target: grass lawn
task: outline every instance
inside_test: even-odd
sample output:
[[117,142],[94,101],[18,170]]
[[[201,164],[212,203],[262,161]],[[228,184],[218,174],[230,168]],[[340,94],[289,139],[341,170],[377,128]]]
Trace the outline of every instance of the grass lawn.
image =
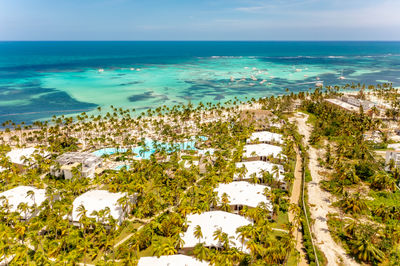
[[279,211],[275,222],[271,223],[271,228],[277,228],[287,230],[287,226],[286,225],[288,222],[288,214],[287,212],[283,212]]
[[[139,257],[142,257],[153,256],[154,251],[154,247],[152,243],[149,247],[139,252]],[[158,237],[162,242],[166,240],[167,239],[166,237],[158,236]]]
[[136,232],[134,231],[142,225],[142,223],[136,222],[127,221],[127,225],[123,228],[121,230],[120,234],[115,238],[114,243],[117,243],[123,239],[131,233]]
[[298,259],[298,251],[295,249],[293,249],[289,255],[287,262],[287,264],[285,265],[292,266],[298,265],[299,260]]
[[368,196],[373,198],[373,200],[370,200],[366,201],[367,204],[370,209],[374,209],[378,207],[383,204],[384,206],[389,207],[400,207],[400,191],[397,191],[393,193],[384,191],[376,192],[371,190],[368,195]]

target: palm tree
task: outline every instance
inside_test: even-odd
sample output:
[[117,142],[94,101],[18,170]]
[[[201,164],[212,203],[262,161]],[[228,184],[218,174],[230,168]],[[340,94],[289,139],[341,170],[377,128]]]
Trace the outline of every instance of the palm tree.
[[232,211],[231,210],[231,208],[229,204],[230,203],[229,198],[229,197],[226,193],[223,193],[222,197],[221,195],[221,207],[220,205],[221,210],[228,212]]
[[154,244],[153,255],[155,255],[158,257],[162,256],[163,255],[173,255],[177,253],[177,251],[175,248],[175,244],[173,239],[169,238],[164,242],[160,241],[162,240],[157,240]]
[[209,258],[209,250],[205,247],[203,243],[197,243],[193,250],[193,253],[196,257],[198,259],[201,261],[206,260]]
[[201,227],[200,225],[196,225],[195,230],[194,228],[194,233],[195,239],[196,237],[199,241],[200,244],[200,239],[204,237],[203,236],[202,232]]
[[346,192],[344,198],[340,201],[340,205],[343,209],[346,212],[350,212],[355,214],[363,212],[363,211],[368,209],[368,208],[365,202],[361,197],[360,193],[357,193],[351,196]]
[[376,248],[369,238],[363,238],[353,241],[352,244],[353,248],[352,248],[351,252],[360,260],[368,262],[372,262],[374,261],[381,262],[385,259],[385,254],[380,250]]
[[33,200],[34,204],[35,205],[36,205],[35,198],[35,194],[33,190],[29,190],[28,192],[27,190],[27,196],[25,197],[29,197]]

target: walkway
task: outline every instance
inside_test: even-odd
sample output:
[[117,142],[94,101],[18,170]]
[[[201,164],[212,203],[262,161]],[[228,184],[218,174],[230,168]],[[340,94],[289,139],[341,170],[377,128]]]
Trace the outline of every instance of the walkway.
[[[330,201],[331,194],[322,189],[319,184],[324,178],[318,173],[323,170],[319,165],[318,159],[323,156],[322,151],[316,149],[308,144],[309,162],[309,167],[312,178],[312,181],[307,184],[308,194],[308,203],[310,207],[311,217],[314,222],[312,229],[316,239],[316,244],[318,247],[324,254],[327,260],[327,265],[344,265],[348,266],[355,265],[359,265],[350,257],[346,253],[344,249],[333,240],[327,222],[327,215],[330,213],[337,213],[336,209],[331,206],[331,199]],[[304,140],[307,145],[308,143],[313,126],[307,125],[308,115],[301,113],[295,113],[295,119],[298,125],[300,134],[304,135]]]
[[[299,206],[299,202],[301,193],[302,183],[302,159],[299,151],[296,145],[296,163],[294,175],[294,179],[292,191],[290,199],[290,203]],[[306,260],[306,255],[304,251],[303,236],[300,225],[293,230],[293,236],[296,241],[296,248],[300,255],[300,259],[298,265],[302,266],[309,265],[307,258]],[[288,214],[289,220],[293,225],[296,214],[291,209]]]

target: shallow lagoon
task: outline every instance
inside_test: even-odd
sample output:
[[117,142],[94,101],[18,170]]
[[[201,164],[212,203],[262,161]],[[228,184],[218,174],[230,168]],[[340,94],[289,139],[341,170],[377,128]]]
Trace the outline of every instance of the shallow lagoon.
[[[286,93],[286,88],[296,92],[314,87],[318,77],[326,85],[337,85],[355,82],[374,84],[384,81],[392,82],[394,86],[400,86],[400,42],[395,42],[0,42],[0,123],[10,119],[17,122],[48,118],[54,115],[79,113],[85,111],[91,114],[97,113],[96,107],[101,106],[104,112],[108,111],[110,105],[125,108],[135,108],[138,112],[164,105],[168,106],[190,102],[223,102],[236,97],[242,100]],[[338,79],[341,75],[346,76],[345,80]]]

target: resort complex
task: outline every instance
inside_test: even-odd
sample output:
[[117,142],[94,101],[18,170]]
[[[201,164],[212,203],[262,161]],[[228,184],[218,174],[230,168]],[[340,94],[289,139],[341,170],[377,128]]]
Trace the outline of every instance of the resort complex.
[[399,108],[400,92],[389,84],[377,86],[351,85],[340,87],[318,87],[312,92],[289,93],[278,97],[273,96],[241,102],[228,101],[224,104],[192,104],[160,107],[138,115],[133,110],[111,107],[112,112],[104,114],[99,107],[94,115],[81,114],[76,117],[56,116],[47,122],[38,121],[23,128],[6,122],[0,136],[0,244],[0,265],[23,265],[178,265],[399,265],[400,228],[397,223],[400,218],[400,168]]

